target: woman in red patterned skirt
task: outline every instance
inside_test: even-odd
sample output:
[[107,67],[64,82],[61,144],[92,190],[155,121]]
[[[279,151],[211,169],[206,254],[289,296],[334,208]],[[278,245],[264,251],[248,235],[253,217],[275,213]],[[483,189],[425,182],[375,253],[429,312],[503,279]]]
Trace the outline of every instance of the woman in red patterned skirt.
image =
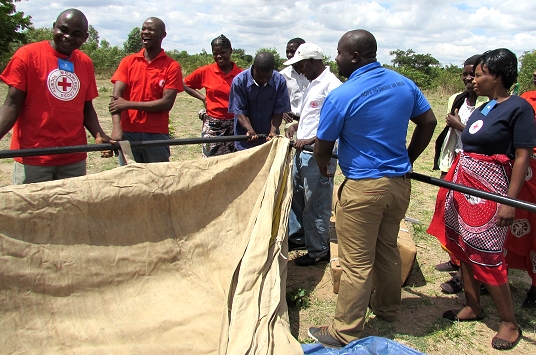
[[[517,80],[517,57],[508,49],[497,49],[483,54],[475,66],[474,90],[480,96],[487,96],[490,100],[472,113],[461,136],[463,150],[457,157],[447,175],[446,180],[474,188],[510,197],[517,198],[525,177],[532,151],[536,143],[536,127],[532,108],[524,99],[509,95],[509,89]],[[491,341],[494,348],[504,350],[513,348],[521,338],[521,331],[515,318],[503,250],[508,228],[514,221],[515,208],[458,192],[441,188],[438,194],[435,214],[428,231],[460,259],[466,304],[461,310],[451,310],[444,313],[442,317],[455,321],[475,321],[483,319],[485,315],[480,303],[480,284],[485,284],[497,308],[501,320],[497,334]]]

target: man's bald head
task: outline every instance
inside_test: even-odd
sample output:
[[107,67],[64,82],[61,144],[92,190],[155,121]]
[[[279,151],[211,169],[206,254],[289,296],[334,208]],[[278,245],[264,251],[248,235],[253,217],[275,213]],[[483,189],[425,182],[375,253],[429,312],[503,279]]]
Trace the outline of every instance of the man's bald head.
[[154,17],[149,17],[143,22],[150,22],[154,24],[158,30],[162,31],[164,33],[166,32],[166,28],[165,24],[160,18]]
[[254,61],[253,66],[259,71],[265,72],[274,70],[275,66],[275,61],[274,56],[272,53],[268,52],[259,52],[255,57]]
[[73,22],[74,21],[79,23],[83,25],[85,25],[86,31],[87,32],[89,26],[88,25],[88,21],[85,15],[80,10],[73,8],[65,10],[59,14],[56,20],[56,22],[63,20],[61,21],[69,20],[69,22]]
[[50,43],[53,49],[64,55],[70,55],[75,50],[79,48],[88,39],[88,22],[86,17],[80,10],[74,9],[67,9],[58,16],[53,26],[53,39]]
[[342,37],[346,37],[352,51],[359,52],[362,59],[368,63],[376,61],[377,49],[377,43],[375,37],[371,33],[367,31],[362,29],[357,30],[349,31]]
[[274,54],[267,52],[259,52],[255,57],[253,64],[252,71],[252,75],[254,79],[257,84],[262,86],[266,84],[271,78],[275,67],[275,63]]
[[148,17],[144,22],[141,29],[141,37],[144,48],[152,53],[159,53],[162,48],[162,42],[166,35],[166,27],[163,21],[156,17]]
[[368,31],[359,29],[347,32],[341,38],[338,43],[338,54],[335,60],[339,68],[339,75],[349,78],[354,71],[363,66],[376,61],[377,44],[373,35]]

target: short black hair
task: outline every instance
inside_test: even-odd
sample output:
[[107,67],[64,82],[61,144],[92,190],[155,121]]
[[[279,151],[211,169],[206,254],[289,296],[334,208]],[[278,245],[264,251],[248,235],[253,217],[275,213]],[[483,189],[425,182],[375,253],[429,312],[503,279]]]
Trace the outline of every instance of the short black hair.
[[304,43],[306,43],[307,42],[303,39],[298,37],[296,38],[294,38],[288,41],[287,45],[292,44],[298,44],[298,46]]
[[253,65],[255,69],[259,72],[271,72],[275,67],[275,59],[273,54],[269,52],[259,52],[255,57]]
[[211,47],[220,46],[224,48],[233,48],[231,47],[231,43],[230,41],[225,35],[221,34],[221,35],[215,38],[211,41]]
[[517,69],[518,65],[516,54],[505,48],[498,48],[500,49],[491,50],[484,52],[480,57],[475,64],[475,68],[478,64],[485,65],[488,69],[489,73],[495,76],[500,77],[505,88],[508,89],[517,81],[518,71]]
[[477,61],[481,56],[482,55],[476,54],[466,59],[464,63],[464,66],[469,65],[473,65],[474,67]]

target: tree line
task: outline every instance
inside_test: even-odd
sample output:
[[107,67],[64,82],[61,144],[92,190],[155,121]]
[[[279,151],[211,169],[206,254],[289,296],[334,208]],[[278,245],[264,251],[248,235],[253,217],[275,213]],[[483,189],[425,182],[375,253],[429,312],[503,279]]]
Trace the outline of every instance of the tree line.
[[[394,57],[389,64],[384,64],[385,67],[392,69],[411,79],[423,90],[440,90],[446,93],[453,93],[465,89],[461,80],[462,67],[455,65],[442,66],[432,55],[415,53],[412,49],[404,50],[398,49],[389,53]],[[13,0],[0,0],[0,70],[4,68],[15,51],[24,44],[52,39],[53,32],[52,28],[33,28],[30,17],[16,10]],[[109,78],[116,69],[121,59],[127,55],[141,50],[142,44],[139,27],[132,28],[122,46],[113,46],[104,39],[100,39],[98,31],[90,24],[88,41],[80,48],[93,60],[97,77],[104,78]],[[183,75],[187,75],[197,68],[214,62],[211,54],[204,49],[199,53],[192,54],[174,49],[165,52],[171,57],[179,62],[182,68]],[[525,53],[519,58],[520,66],[518,83],[515,87],[519,94],[529,90],[534,90],[533,73],[536,69],[536,49]],[[241,68],[248,68],[252,63],[254,56],[246,53],[244,49],[233,48],[232,60]],[[285,58],[280,56],[275,48],[261,48],[255,52],[267,51],[273,53],[276,61],[276,70],[282,69]],[[324,57],[326,64],[330,66],[333,73],[338,74],[337,64],[329,57]]]

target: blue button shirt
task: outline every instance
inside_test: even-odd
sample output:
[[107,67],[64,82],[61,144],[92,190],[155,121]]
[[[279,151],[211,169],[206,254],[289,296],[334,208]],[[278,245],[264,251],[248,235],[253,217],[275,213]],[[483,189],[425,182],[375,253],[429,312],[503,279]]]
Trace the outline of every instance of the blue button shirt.
[[339,140],[339,164],[344,175],[352,179],[376,178],[400,176],[408,172],[411,168],[406,146],[406,138],[409,120],[429,110],[430,106],[423,94],[411,80],[393,71],[383,68],[377,61],[356,69],[346,82],[329,93],[322,107],[317,135],[319,139],[330,141]]
[[[258,134],[270,134],[272,116],[275,114],[282,114],[291,110],[287,87],[285,78],[278,72],[274,70],[271,78],[266,85],[262,86],[257,85],[253,79],[251,67],[236,76],[232,82],[229,100],[229,112],[235,113],[234,124],[234,135],[245,135],[247,132],[238,121],[236,114],[243,114],[248,117],[254,130]],[[260,139],[250,142],[235,142],[235,146],[239,150],[250,148],[264,143],[266,139]]]

